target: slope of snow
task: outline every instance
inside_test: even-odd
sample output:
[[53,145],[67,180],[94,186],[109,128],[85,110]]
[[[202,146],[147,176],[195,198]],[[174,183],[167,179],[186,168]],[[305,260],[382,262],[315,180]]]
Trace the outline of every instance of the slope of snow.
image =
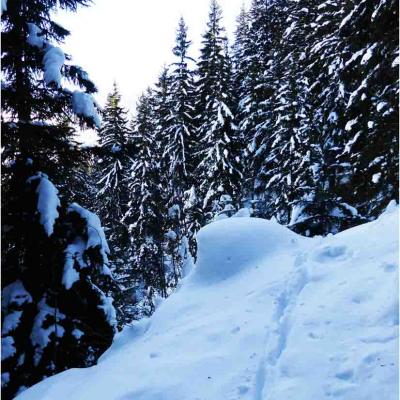
[[249,218],[234,218],[217,221],[204,228],[199,235],[199,261],[176,292],[161,304],[151,318],[142,320],[118,335],[113,345],[101,358],[97,366],[86,369],[73,369],[50,378],[23,392],[17,399],[24,400],[104,400],[321,400],[334,398],[352,400],[398,399],[398,208],[392,205],[378,220],[326,238],[303,238],[272,222]]

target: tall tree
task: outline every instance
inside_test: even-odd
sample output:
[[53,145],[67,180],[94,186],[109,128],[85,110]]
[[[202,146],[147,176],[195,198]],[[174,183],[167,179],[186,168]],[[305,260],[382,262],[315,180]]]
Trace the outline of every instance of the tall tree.
[[[107,259],[108,247],[98,218],[75,203],[68,205],[75,193],[82,176],[79,172],[85,167],[83,154],[72,140],[73,130],[70,125],[78,114],[80,122],[92,126],[100,123],[92,95],[97,90],[82,69],[69,63],[70,59],[56,44],[63,41],[70,32],[53,21],[52,14],[59,7],[75,12],[79,5],[87,5],[86,1],[18,1],[8,3],[2,15],[2,108],[3,168],[2,205],[2,249],[3,341],[5,348],[2,359],[3,363],[2,387],[4,398],[10,398],[20,391],[45,377],[68,368],[92,365],[111,342],[114,334],[114,311],[111,300],[106,294],[110,279]],[[71,91],[63,86],[67,80],[86,91]]]
[[166,121],[167,126],[165,132],[165,149],[163,157],[169,166],[167,177],[167,206],[172,211],[168,214],[167,225],[168,230],[167,243],[167,261],[171,264],[169,268],[175,271],[175,286],[180,276],[184,263],[188,255],[187,240],[192,241],[196,231],[188,230],[197,227],[188,221],[184,207],[184,192],[189,189],[193,181],[194,160],[193,153],[195,146],[197,133],[194,120],[195,98],[194,74],[190,67],[194,60],[189,56],[188,51],[191,43],[187,37],[187,28],[182,17],[178,27],[175,45],[173,52],[175,59],[170,68],[168,102],[170,113]]
[[137,311],[138,315],[150,315],[154,310],[155,306],[154,301],[157,296],[167,296],[167,281],[163,257],[164,225],[165,205],[162,195],[162,187],[160,183],[160,160],[154,137],[155,128],[154,119],[154,93],[149,89],[138,101],[132,140],[134,144],[135,152],[132,163],[129,184],[129,198],[128,209],[123,221],[128,225],[131,239],[132,259],[132,267],[136,275],[136,291]]
[[99,141],[98,156],[95,173],[98,187],[96,206],[97,210],[107,230],[109,242],[113,250],[110,258],[112,270],[122,292],[116,294],[116,305],[120,313],[119,320],[126,322],[131,318],[133,279],[132,272],[128,261],[130,244],[127,226],[123,222],[123,218],[127,210],[128,196],[128,186],[127,182],[130,164],[128,144],[129,127],[126,115],[127,111],[121,106],[121,96],[115,82],[112,91],[108,96],[106,105],[103,111],[103,122],[99,134]]
[[198,97],[197,102],[197,121],[199,128],[199,142],[197,152],[198,164],[196,173],[200,181],[200,191],[203,202],[203,209],[207,220],[220,211],[218,201],[221,195],[229,195],[237,201],[239,200],[239,186],[241,178],[239,163],[239,138],[234,114],[232,68],[230,57],[228,51],[227,39],[224,33],[224,29],[221,25],[222,13],[217,1],[213,0],[210,9],[206,32],[203,36],[201,52],[197,72],[198,77],[197,88]]
[[381,213],[391,199],[398,198],[398,22],[398,2],[387,0],[379,3],[372,1],[354,1],[343,6],[343,18],[338,29],[342,62],[338,72],[338,83],[342,88],[345,105],[343,116],[342,135],[340,143],[340,153],[336,156],[339,163],[351,165],[347,170],[347,184],[344,185],[342,193],[344,199],[354,204],[361,214],[369,218],[375,218]]

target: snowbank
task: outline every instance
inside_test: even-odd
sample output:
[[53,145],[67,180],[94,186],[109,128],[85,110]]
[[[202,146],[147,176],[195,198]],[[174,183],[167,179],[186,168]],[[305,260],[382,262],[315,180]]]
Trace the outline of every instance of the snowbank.
[[298,239],[303,239],[275,222],[259,219],[241,218],[233,223],[231,219],[227,218],[215,222],[208,225],[201,230],[198,235],[199,259],[192,280],[198,283],[206,284],[217,283],[237,274],[242,271],[253,267],[261,259],[269,256],[274,253],[291,247]]
[[304,400],[319,399],[374,400],[378,399],[393,400],[398,399],[398,207],[393,207],[376,221],[326,238],[302,238],[272,222],[248,218],[231,218],[214,223],[201,230],[199,262],[175,293],[161,304],[151,319],[144,319],[119,334],[110,350],[106,352],[94,368],[69,370],[40,383],[18,396],[20,400],[88,399],[107,400]]

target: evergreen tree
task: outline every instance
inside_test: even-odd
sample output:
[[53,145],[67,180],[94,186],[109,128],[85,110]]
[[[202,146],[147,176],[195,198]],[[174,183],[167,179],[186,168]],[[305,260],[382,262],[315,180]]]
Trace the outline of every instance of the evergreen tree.
[[133,280],[131,268],[128,262],[130,245],[127,226],[123,223],[123,218],[127,210],[128,196],[127,182],[129,165],[128,146],[128,121],[126,117],[127,113],[121,105],[121,97],[115,82],[112,91],[108,96],[106,105],[103,111],[103,122],[102,127],[99,131],[99,142],[98,159],[96,175],[98,188],[97,197],[97,207],[98,213],[107,229],[108,239],[113,250],[111,257],[111,268],[122,292],[116,294],[116,305],[120,312],[119,319],[121,323],[132,321],[133,293]]
[[364,217],[375,218],[383,211],[390,200],[398,198],[398,3],[394,1],[385,1],[378,4],[373,1],[354,1],[343,6],[344,15],[338,30],[338,35],[341,46],[342,63],[338,72],[338,81],[342,88],[345,105],[343,116],[342,134],[337,162],[352,166],[347,171],[346,182],[341,193],[346,202],[351,202]]
[[160,163],[154,136],[155,127],[154,120],[154,93],[149,89],[138,101],[132,139],[135,149],[129,182],[129,198],[128,209],[123,221],[128,225],[131,239],[132,257],[132,266],[136,279],[136,296],[138,316],[143,315],[150,315],[154,310],[156,296],[167,297],[167,279],[164,267],[163,252],[164,230],[163,217],[166,213],[163,200],[159,169]]
[[15,168],[20,169],[9,193],[13,200],[9,207],[18,222],[13,226],[3,226],[4,231],[10,230],[7,236],[9,240],[3,256],[2,327],[3,352],[2,357],[2,391],[4,398],[12,398],[16,393],[48,376],[72,367],[84,367],[92,365],[111,344],[116,326],[115,313],[109,291],[111,283],[111,275],[108,265],[108,246],[98,217],[74,202],[68,206],[58,198],[58,191],[45,174],[16,163]]
[[167,102],[170,113],[166,121],[165,138],[165,150],[163,156],[168,166],[167,181],[167,206],[170,211],[166,222],[168,230],[166,247],[166,261],[170,264],[168,268],[174,271],[174,286],[178,283],[185,261],[189,255],[189,249],[187,243],[188,238],[192,242],[196,232],[188,230],[189,226],[194,229],[195,224],[188,224],[184,207],[184,194],[193,180],[194,160],[193,154],[196,138],[196,128],[194,122],[194,106],[195,98],[193,72],[188,65],[194,61],[187,53],[191,43],[187,38],[187,28],[182,17],[177,31],[176,43],[173,49],[175,60],[170,67],[168,100]]
[[232,56],[233,66],[233,92],[237,107],[237,115],[239,135],[242,144],[241,153],[241,165],[243,173],[242,189],[241,189],[244,202],[246,203],[253,198],[253,185],[254,177],[250,155],[252,150],[251,141],[251,128],[248,117],[251,109],[254,104],[253,93],[254,73],[253,62],[254,50],[250,35],[250,16],[243,6],[238,17]]
[[206,220],[210,220],[217,211],[216,203],[222,194],[230,195],[237,203],[240,197],[239,188],[241,177],[239,166],[239,139],[234,112],[232,67],[225,35],[221,23],[222,14],[217,2],[212,0],[206,32],[203,36],[201,52],[197,73],[198,77],[197,88],[197,121],[199,128],[199,142],[196,156],[199,160],[196,173],[200,182],[200,191],[203,202],[203,208]]
[[[87,158],[72,139],[74,132],[70,125],[78,114],[80,122],[92,126],[100,123],[91,94],[97,90],[82,69],[69,63],[70,57],[54,44],[62,41],[70,33],[52,20],[52,14],[59,7],[75,12],[79,5],[87,5],[86,1],[72,1],[64,2],[27,0],[8,2],[7,9],[2,15],[2,108],[3,171],[2,182],[2,232],[3,342],[6,346],[3,355],[3,393],[5,398],[11,398],[15,393],[45,377],[68,368],[92,365],[111,342],[114,332],[113,308],[107,294],[110,279],[107,258],[108,249],[98,218],[76,204],[67,206],[73,196],[84,197],[79,183],[85,174]],[[62,85],[67,80],[86,91],[71,91]]]

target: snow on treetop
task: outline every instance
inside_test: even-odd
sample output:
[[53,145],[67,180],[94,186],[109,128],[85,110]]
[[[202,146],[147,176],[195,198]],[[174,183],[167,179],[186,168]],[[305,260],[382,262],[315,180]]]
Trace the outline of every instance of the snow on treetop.
[[58,210],[59,205],[60,207],[60,201],[58,197],[58,191],[51,181],[48,180],[48,176],[44,173],[38,172],[37,174],[27,179],[27,183],[31,183],[35,180],[40,179],[40,181],[37,187],[36,191],[38,198],[37,208],[40,214],[40,222],[43,226],[47,235],[47,236],[51,236],[53,232],[54,228],[54,224],[59,215]]

